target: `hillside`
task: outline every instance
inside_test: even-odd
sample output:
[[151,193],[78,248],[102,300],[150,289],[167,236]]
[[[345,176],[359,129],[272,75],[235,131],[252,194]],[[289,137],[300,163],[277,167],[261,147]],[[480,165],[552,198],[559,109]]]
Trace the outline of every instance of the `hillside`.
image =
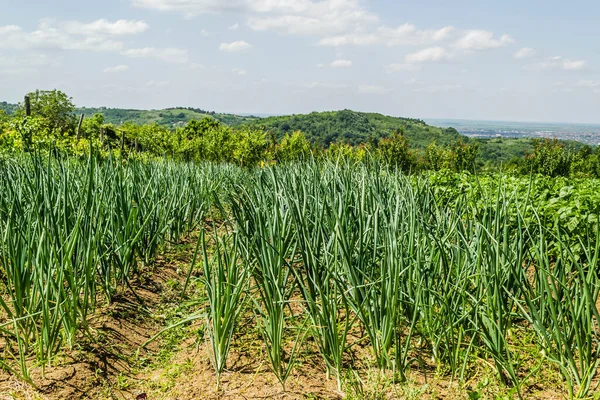
[[[76,113],[89,117],[97,113],[103,114],[106,123],[120,125],[127,122],[141,125],[153,123],[171,128],[185,124],[191,120],[209,117],[216,119],[227,125],[240,126],[263,127],[281,137],[286,133],[300,130],[312,141],[326,146],[335,141],[342,141],[355,145],[368,141],[389,136],[397,129],[404,129],[407,137],[413,147],[422,148],[433,142],[442,145],[451,144],[463,136],[452,128],[439,128],[428,125],[423,120],[393,117],[375,113],[364,113],[347,110],[262,118],[206,111],[201,109],[179,107],[160,110],[144,110],[109,108],[93,108],[83,107],[76,109]],[[0,103],[0,108],[12,115],[18,106],[6,103]]]
[[[100,113],[104,115],[106,123],[120,125],[125,123],[144,124],[156,123],[164,127],[173,128],[185,124],[191,120],[209,117],[216,119],[227,125],[239,127],[246,126],[263,128],[274,133],[279,139],[287,133],[298,130],[302,131],[310,141],[325,146],[337,141],[341,141],[355,145],[389,136],[398,129],[403,129],[411,147],[422,150],[432,143],[440,145],[451,145],[461,138],[465,143],[479,143],[479,162],[492,165],[506,163],[515,158],[520,158],[533,148],[533,139],[525,137],[517,138],[469,138],[451,127],[443,128],[432,126],[419,119],[395,117],[374,113],[368,113],[345,110],[260,118],[255,116],[243,116],[232,114],[213,112],[195,108],[178,107],[161,110],[144,110],[109,108],[93,108],[83,107],[75,110],[78,115],[82,113],[87,117]],[[12,115],[17,110],[17,105],[0,101],[0,110]],[[584,144],[571,141],[563,141],[571,147],[578,148]]]
[[84,108],[86,107],[75,110],[79,114],[83,113],[86,117],[99,113],[104,115],[105,121],[107,123],[118,125],[128,122],[141,125],[144,124],[156,123],[159,125],[167,127],[174,127],[185,124],[191,120],[207,117],[211,117],[218,120],[227,125],[238,125],[251,122],[259,118],[258,117],[248,116],[242,116],[231,114],[211,112],[199,109],[187,108],[173,108],[162,110],[144,110],[124,109],[102,108]]
[[14,113],[16,111],[17,107],[17,105],[8,103],[6,102],[0,102],[0,111],[4,111],[5,113],[10,115]]
[[262,127],[275,133],[278,138],[290,132],[298,130],[302,131],[310,141],[326,146],[333,142],[341,141],[356,145],[371,140],[390,136],[396,129],[404,129],[407,137],[413,147],[422,148],[433,142],[443,145],[452,143],[462,137],[457,131],[452,128],[443,129],[431,126],[420,120],[415,119],[392,117],[374,113],[364,113],[347,110],[327,112],[315,112],[308,114],[270,117],[252,121],[249,125],[257,127]]
[[[250,116],[242,116],[233,114],[219,113],[193,108],[178,107],[161,110],[141,110],[131,109],[82,107],[75,110],[76,115],[84,114],[88,118],[98,113],[104,115],[105,123],[117,125],[123,124],[127,122],[140,125],[156,123],[159,125],[171,128],[185,124],[191,120],[207,117],[211,117],[218,120],[227,125],[239,125],[251,122],[258,119],[258,117]],[[0,110],[4,110],[8,115],[16,113],[18,105],[5,102],[0,102]]]

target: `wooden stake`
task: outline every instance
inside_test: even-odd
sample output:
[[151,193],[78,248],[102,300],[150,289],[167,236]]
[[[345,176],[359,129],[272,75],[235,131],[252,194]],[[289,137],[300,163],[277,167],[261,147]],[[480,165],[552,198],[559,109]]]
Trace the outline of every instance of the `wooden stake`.
[[79,122],[77,127],[76,136],[77,140],[79,140],[81,136],[80,135],[82,123],[84,119],[84,114],[81,114]]
[[31,116],[31,109],[30,98],[27,94],[24,99],[25,111],[25,113],[27,117]]

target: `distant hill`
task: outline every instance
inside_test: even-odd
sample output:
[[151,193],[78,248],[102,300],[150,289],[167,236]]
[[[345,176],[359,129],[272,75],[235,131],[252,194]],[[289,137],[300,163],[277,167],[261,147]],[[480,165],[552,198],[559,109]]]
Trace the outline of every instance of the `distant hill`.
[[0,102],[0,110],[1,110],[10,115],[15,113],[14,112],[16,111],[17,107],[17,105],[8,103],[6,102]]
[[[312,141],[326,146],[335,141],[342,141],[355,145],[371,140],[376,140],[391,135],[396,129],[403,129],[411,145],[417,148],[423,148],[433,142],[442,145],[453,143],[462,136],[454,128],[439,128],[428,125],[422,120],[407,118],[392,117],[374,113],[364,113],[347,110],[262,118],[254,116],[245,116],[207,111],[202,109],[178,107],[161,110],[144,110],[109,108],[93,108],[84,107],[76,109],[76,113],[89,117],[97,113],[103,114],[106,123],[120,125],[127,122],[137,124],[157,123],[162,126],[173,128],[185,124],[191,120],[209,117],[216,119],[227,125],[240,126],[263,127],[281,137],[286,133],[300,130]],[[0,103],[0,108],[12,115],[18,106],[6,103]]]
[[[388,137],[398,129],[403,129],[411,147],[423,150],[430,144],[449,145],[460,139],[467,143],[479,143],[479,161],[483,163],[496,164],[505,163],[514,158],[519,158],[533,149],[533,137],[507,138],[471,138],[460,133],[452,127],[443,128],[432,126],[419,119],[395,117],[374,113],[368,113],[345,110],[260,118],[256,116],[246,116],[213,112],[195,108],[178,107],[161,110],[142,110],[107,108],[82,108],[76,109],[77,114],[83,114],[88,117],[100,112],[104,115],[106,123],[120,125],[128,122],[136,124],[156,123],[169,128],[174,128],[185,124],[191,120],[211,117],[231,126],[245,126],[266,128],[280,138],[286,134],[298,130],[302,131],[308,139],[323,146],[327,146],[332,142],[341,141],[355,145],[369,141]],[[0,109],[12,115],[17,110],[17,105],[0,101]],[[569,146],[576,149],[584,144],[571,141],[563,141]]]
[[156,123],[162,126],[169,127],[174,127],[186,124],[191,120],[207,117],[211,117],[228,125],[239,125],[251,122],[258,119],[258,117],[250,116],[244,116],[222,113],[218,113],[192,108],[186,108],[180,107],[161,110],[142,110],[124,109],[102,108],[84,108],[76,109],[77,114],[83,114],[87,117],[99,113],[104,115],[105,121],[107,123],[118,125],[128,122],[136,124],[143,124]]
[[[443,146],[455,144],[459,139],[466,143],[477,143],[479,147],[479,163],[494,165],[505,164],[516,158],[521,158],[527,153],[533,150],[534,137],[504,138],[474,138],[462,134],[452,127],[443,128],[432,126],[419,119],[386,116],[381,114],[357,112],[349,110],[327,112],[315,112],[308,114],[270,117],[254,120],[248,124],[252,126],[262,127],[275,133],[277,137],[281,137],[285,134],[299,129],[312,141],[326,146],[335,141],[342,141],[357,145],[374,139],[378,139],[389,136],[397,129],[403,129],[411,147],[422,150],[432,143]],[[584,144],[570,140],[561,140],[569,147],[578,150]]]
[[[177,126],[187,124],[190,120],[211,117],[218,120],[227,125],[239,125],[251,122],[260,118],[253,116],[242,116],[233,114],[219,113],[193,108],[178,107],[161,110],[142,110],[110,108],[92,108],[82,107],[75,110],[77,115],[84,114],[87,118],[97,113],[103,114],[105,119],[105,123],[119,125],[129,122],[136,124],[143,124],[156,123],[162,126],[173,128]],[[0,109],[10,115],[16,112],[18,105],[5,102],[0,102]]]
[[271,117],[259,119],[247,124],[251,126],[261,127],[274,132],[278,138],[288,133],[298,130],[303,132],[309,140],[327,146],[332,142],[341,141],[356,145],[371,140],[389,136],[399,129],[403,129],[411,145],[417,148],[423,148],[433,142],[442,145],[453,143],[462,137],[454,128],[439,128],[428,125],[423,120],[386,116],[381,114],[357,112],[349,110],[318,112],[307,114]]

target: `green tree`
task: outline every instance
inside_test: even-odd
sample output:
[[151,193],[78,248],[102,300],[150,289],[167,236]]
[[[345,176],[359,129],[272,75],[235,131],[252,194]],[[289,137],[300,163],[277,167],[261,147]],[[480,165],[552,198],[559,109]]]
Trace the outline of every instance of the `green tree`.
[[140,148],[153,154],[162,156],[167,155],[172,155],[176,147],[176,137],[166,128],[155,123],[140,126],[135,132],[135,135],[128,136],[128,142],[130,146],[137,141],[138,145]]
[[427,167],[432,170],[437,171],[444,169],[449,169],[450,163],[448,158],[449,155],[447,150],[441,146],[439,146],[435,143],[431,143],[426,150],[426,155]]
[[410,171],[414,166],[414,157],[410,150],[409,144],[404,134],[403,130],[397,130],[391,137],[380,140],[378,144],[378,153],[385,162],[392,166],[399,168],[404,171]]
[[263,130],[246,128],[235,133],[235,146],[233,150],[233,159],[240,165],[245,167],[254,166],[265,159],[268,143],[265,132]]
[[478,144],[468,144],[464,143],[462,139],[459,139],[456,144],[452,147],[452,165],[454,170],[458,172],[463,171],[467,171],[474,172],[476,165],[476,161],[478,153]]
[[348,143],[340,142],[332,142],[325,152],[325,156],[333,160],[337,161],[342,160],[346,160],[355,161],[354,152],[354,147]]
[[577,177],[592,177],[596,178],[600,176],[600,147],[593,148],[592,146],[586,145],[581,147],[577,153],[573,154],[573,158],[570,169],[571,169],[570,174]]
[[104,124],[104,118],[103,114],[97,113],[91,117],[85,118],[82,125],[82,131],[84,132],[84,136],[90,139],[96,139],[100,137],[100,133],[102,128]]
[[200,120],[190,120],[187,125],[183,128],[183,132],[187,139],[202,138],[208,131],[222,128],[221,127],[221,123],[219,121],[209,117],[205,117]]
[[287,162],[306,159],[311,155],[311,145],[305,135],[300,131],[295,131],[291,135],[287,133],[276,147],[275,154],[276,159],[280,162]]
[[[46,122],[46,126],[51,133],[62,134],[66,133],[73,134],[76,123],[76,118],[74,114],[75,108],[71,98],[61,91],[54,89],[55,90],[45,91],[37,90],[28,94],[30,100],[32,116],[43,118]],[[19,115],[24,115],[24,104],[20,104]]]
[[478,154],[478,143],[466,144],[460,138],[456,143],[449,147],[438,146],[434,142],[427,147],[425,156],[427,167],[433,170],[441,170],[446,169],[458,172],[465,171],[474,171]]
[[535,139],[533,152],[525,156],[525,173],[532,172],[552,177],[563,176],[569,176],[574,158],[572,153],[561,143],[556,139]]
[[0,137],[8,128],[8,124],[10,120],[10,119],[6,112],[5,111],[0,109]]
[[233,161],[233,152],[236,147],[236,138],[234,137],[235,131],[231,128],[218,124],[204,132],[202,137],[198,139],[199,158],[203,160],[215,162],[229,162]]

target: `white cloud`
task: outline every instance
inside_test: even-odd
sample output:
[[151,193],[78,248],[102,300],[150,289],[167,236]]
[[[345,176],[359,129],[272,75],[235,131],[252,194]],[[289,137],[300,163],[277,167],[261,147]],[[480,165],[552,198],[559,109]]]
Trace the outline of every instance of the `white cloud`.
[[240,26],[239,23],[236,23],[232,25],[227,29],[234,31],[238,30]]
[[118,51],[124,48],[124,43],[120,41],[116,41],[99,36],[93,36],[81,37],[77,35],[72,35],[58,28],[50,20],[42,20],[35,31],[30,32],[26,32],[14,25],[0,27],[0,49],[12,49],[16,50],[37,49],[81,50],[94,51]]
[[502,47],[515,42],[509,35],[503,35],[498,39],[494,38],[494,34],[492,32],[481,30],[469,30],[456,42],[455,47],[461,50],[468,51],[475,51],[492,49]]
[[380,27],[375,32],[355,33],[323,38],[318,43],[324,46],[332,46],[355,45],[359,46],[378,45],[386,45],[390,46],[399,45],[419,45],[435,43],[444,40],[450,36],[455,29],[451,26],[444,27],[440,29],[418,30],[415,25],[409,24],[405,24],[396,28]]
[[130,69],[130,67],[126,65],[116,65],[118,66],[109,67],[105,68],[103,72],[108,73],[115,73],[124,72]]
[[210,13],[234,13],[248,16],[247,24],[251,29],[259,31],[272,30],[284,33],[314,35],[333,34],[353,30],[378,21],[378,18],[364,8],[362,0],[131,0],[132,4],[139,7],[150,8],[165,11],[173,11],[182,13],[188,17]]
[[0,26],[0,35],[4,35],[12,33],[16,33],[21,31],[21,29],[19,26],[15,25],[9,25],[5,26]]
[[555,56],[541,62],[527,65],[523,69],[534,71],[549,70],[554,69],[566,71],[581,71],[587,69],[587,62],[584,60],[572,60],[564,58],[561,56]]
[[513,56],[516,59],[522,59],[530,57],[534,55],[535,54],[535,50],[531,48],[525,47],[524,47],[515,52]]
[[140,21],[119,20],[113,23],[101,19],[89,24],[84,24],[73,22],[62,23],[47,19],[41,20],[36,30],[31,32],[25,32],[20,27],[13,25],[0,27],[0,49],[19,50],[34,50],[37,54],[41,50],[53,50],[107,52],[118,53],[130,57],[150,57],[173,63],[184,63],[188,61],[187,50],[175,48],[156,48],[152,47],[128,49],[123,41],[113,40],[111,36],[136,34],[148,30],[148,25]]
[[421,50],[417,52],[408,54],[405,58],[405,62],[409,64],[416,63],[438,62],[442,61],[447,60],[451,57],[449,53],[442,47],[432,47]]
[[587,65],[586,61],[582,60],[571,60],[565,59],[562,64],[562,68],[566,71],[577,71],[585,69]]
[[200,35],[204,37],[206,37],[210,36],[210,34],[207,30],[203,29],[200,31]]
[[64,24],[64,32],[75,35],[135,35],[145,32],[149,29],[149,25],[143,21],[127,20],[122,19],[114,22],[110,22],[105,19],[100,19],[90,23],[84,23],[76,21],[70,21]]
[[231,2],[231,7],[228,7],[227,1],[211,0],[132,0],[132,5],[139,7],[161,10],[162,11],[178,11],[190,15],[196,15],[206,13],[220,12],[229,10],[234,12],[236,3],[239,5],[240,2],[235,0]]
[[343,59],[337,59],[332,62],[326,65],[329,67],[334,68],[347,68],[352,67],[353,63],[351,60]]
[[250,50],[253,47],[248,42],[241,40],[243,41],[236,41],[229,43],[222,43],[219,48],[221,51],[228,52],[238,52]]
[[384,94],[388,93],[392,91],[392,90],[393,89],[378,85],[359,85],[358,90],[359,93],[366,94]]
[[234,68],[233,67],[232,72],[237,75],[244,76],[248,74],[247,70],[238,68]]
[[148,47],[144,48],[139,48],[129,49],[122,52],[123,55],[134,58],[153,58],[172,63],[186,63],[188,60],[188,55],[187,50],[178,48],[161,48]]
[[253,17],[248,19],[248,25],[252,30],[259,31],[275,30],[285,34],[308,35],[315,35],[319,36],[352,30],[364,20],[363,16],[342,9],[338,10],[329,10],[325,9],[322,15],[319,11],[309,15],[279,15],[267,17]]

